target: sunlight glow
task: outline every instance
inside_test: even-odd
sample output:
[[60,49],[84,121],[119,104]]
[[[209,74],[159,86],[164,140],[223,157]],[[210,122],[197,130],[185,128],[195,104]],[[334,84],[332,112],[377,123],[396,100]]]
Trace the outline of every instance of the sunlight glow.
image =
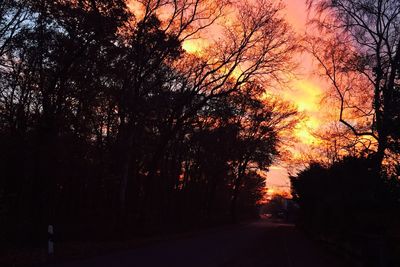
[[318,144],[319,142],[316,137],[312,135],[312,132],[318,129],[323,123],[322,113],[322,108],[320,104],[321,97],[322,93],[322,89],[318,85],[314,84],[311,80],[293,80],[289,90],[285,90],[283,93],[283,97],[287,100],[292,102],[296,104],[299,110],[305,114],[306,118],[301,122],[297,126],[295,130],[295,135],[299,140],[300,143],[304,145]]
[[207,41],[203,39],[190,39],[184,41],[182,47],[186,52],[190,54],[194,54],[200,56],[202,55],[202,51],[204,51],[207,47],[209,45]]
[[315,112],[320,110],[320,104],[319,106],[321,91],[322,90],[310,81],[305,80],[301,80],[299,81],[294,82],[293,87],[297,89],[299,93],[294,95],[295,99],[294,99],[298,106],[300,111],[306,111]]

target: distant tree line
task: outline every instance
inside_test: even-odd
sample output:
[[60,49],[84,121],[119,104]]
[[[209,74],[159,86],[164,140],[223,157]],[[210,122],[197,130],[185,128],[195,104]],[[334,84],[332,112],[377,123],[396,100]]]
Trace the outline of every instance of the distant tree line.
[[255,216],[257,203],[262,197],[265,182],[258,172],[267,169],[279,154],[280,133],[295,126],[297,111],[290,105],[274,98],[265,98],[266,85],[291,68],[290,58],[296,47],[294,36],[279,14],[281,6],[265,1],[242,3],[233,23],[215,31],[224,31],[223,38],[204,50],[203,55],[189,54],[182,48],[182,43],[214,25],[230,4],[223,1],[192,1],[56,0],[2,0],[0,7],[0,242],[38,242],[46,239],[47,225],[53,223],[58,239],[106,238],[181,229]]

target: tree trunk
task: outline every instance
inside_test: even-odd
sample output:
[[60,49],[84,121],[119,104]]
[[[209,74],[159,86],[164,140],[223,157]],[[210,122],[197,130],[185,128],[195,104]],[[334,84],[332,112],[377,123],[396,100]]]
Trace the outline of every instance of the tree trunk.
[[243,162],[238,164],[238,173],[234,183],[234,188],[231,200],[230,210],[231,218],[232,222],[235,223],[237,222],[237,202],[240,191],[240,187],[242,182],[245,170],[247,166],[247,161]]

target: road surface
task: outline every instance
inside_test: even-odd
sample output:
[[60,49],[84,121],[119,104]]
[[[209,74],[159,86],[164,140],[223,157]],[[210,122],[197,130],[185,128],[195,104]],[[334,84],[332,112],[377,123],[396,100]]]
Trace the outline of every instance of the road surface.
[[58,267],[125,267],[148,266],[177,267],[194,267],[198,266],[211,267],[215,266],[222,267],[256,266],[271,267],[341,267],[352,266],[339,257],[328,252],[309,240],[292,225],[272,222],[265,220],[261,220],[253,223],[222,228],[200,234],[190,238],[175,240],[167,240],[137,248],[84,260],[54,265]]

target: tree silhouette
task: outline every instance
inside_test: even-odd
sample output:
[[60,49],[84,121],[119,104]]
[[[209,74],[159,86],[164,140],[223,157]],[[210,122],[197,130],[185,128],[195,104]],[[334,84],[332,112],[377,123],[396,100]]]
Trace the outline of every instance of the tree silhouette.
[[[382,0],[373,2],[361,0],[353,1],[318,1],[308,0],[310,8],[315,8],[317,16],[313,21],[325,36],[308,39],[308,48],[320,64],[324,73],[330,81],[336,93],[340,107],[339,120],[354,132],[356,136],[371,136],[377,143],[375,156],[378,170],[385,156],[385,151],[393,152],[393,145],[397,142],[395,137],[397,131],[392,128],[393,120],[397,120],[397,114],[395,106],[398,89],[398,73],[400,54],[398,32],[400,20],[398,1]],[[365,120],[359,121],[360,116]]]
[[[265,1],[245,5],[220,1],[137,1],[135,8],[128,8],[128,1],[119,0],[41,1],[7,1],[0,3],[0,138],[2,175],[0,179],[0,204],[6,207],[1,226],[6,231],[0,241],[24,244],[28,241],[43,244],[48,224],[53,224],[60,240],[81,239],[83,232],[88,239],[127,238],[140,234],[183,229],[206,224],[214,224],[256,215],[256,207],[265,183],[256,170],[267,170],[278,155],[282,131],[293,128],[298,118],[297,111],[286,102],[261,97],[271,82],[281,79],[281,74],[292,68],[291,56],[297,45],[292,33],[279,14],[282,6]],[[189,54],[181,48],[184,42],[211,28],[225,15],[223,11],[237,5],[242,6],[232,19],[235,23],[223,26],[224,37],[204,49],[204,54]]]

